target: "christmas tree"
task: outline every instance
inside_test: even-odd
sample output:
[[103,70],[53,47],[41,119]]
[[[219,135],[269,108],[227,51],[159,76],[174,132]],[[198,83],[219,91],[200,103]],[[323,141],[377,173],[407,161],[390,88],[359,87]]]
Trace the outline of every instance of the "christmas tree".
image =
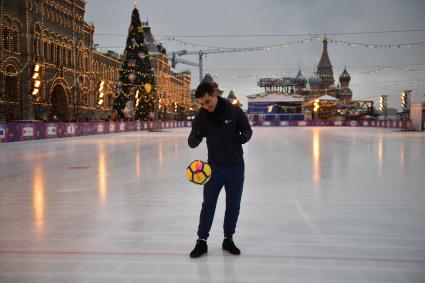
[[133,118],[137,120],[147,119],[154,108],[153,98],[154,88],[154,76],[147,45],[144,37],[143,28],[137,8],[134,8],[131,19],[124,55],[124,60],[120,70],[120,78],[117,90],[117,98],[115,99],[113,109],[116,110],[118,120],[124,120]]

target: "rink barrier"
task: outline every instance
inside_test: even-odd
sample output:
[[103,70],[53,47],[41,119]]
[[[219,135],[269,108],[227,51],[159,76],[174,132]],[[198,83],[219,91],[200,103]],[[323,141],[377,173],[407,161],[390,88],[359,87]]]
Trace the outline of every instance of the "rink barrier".
[[[52,123],[35,121],[21,121],[0,124],[0,143],[21,141],[71,137],[125,132],[140,131],[145,131],[155,132],[168,128],[191,127],[191,121],[145,121],[123,122],[78,122],[74,123],[56,122]],[[290,127],[299,126],[324,126],[357,127],[376,127],[406,129],[412,129],[412,122],[409,120],[359,120],[337,121],[312,120],[310,121],[250,121],[251,126],[286,126]],[[425,127],[425,121],[423,126]]]
[[18,122],[10,122],[2,124],[0,122],[0,143],[12,142],[30,140],[35,140],[81,136],[105,134],[126,132],[139,131],[152,131],[150,132],[161,131],[165,128],[191,127],[191,121],[142,121],[120,122],[77,122],[73,123],[59,122],[25,121],[20,121]]
[[299,121],[270,121],[260,120],[254,121],[250,120],[250,126],[268,126],[272,127],[279,126],[286,126],[290,127],[299,126],[321,126],[360,127],[378,127],[389,128],[410,129],[412,126],[412,122],[409,120],[355,120],[333,121],[321,120]]

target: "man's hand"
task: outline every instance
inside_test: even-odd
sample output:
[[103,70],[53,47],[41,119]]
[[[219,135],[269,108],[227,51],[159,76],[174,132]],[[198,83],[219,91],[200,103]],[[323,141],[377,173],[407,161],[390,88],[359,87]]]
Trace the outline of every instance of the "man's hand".
[[233,142],[237,144],[242,144],[246,143],[248,139],[247,138],[244,134],[240,133],[241,134],[238,134],[234,137]]
[[206,137],[207,135],[208,130],[208,126],[206,122],[204,121],[199,121],[199,122],[197,126],[196,135],[200,138]]

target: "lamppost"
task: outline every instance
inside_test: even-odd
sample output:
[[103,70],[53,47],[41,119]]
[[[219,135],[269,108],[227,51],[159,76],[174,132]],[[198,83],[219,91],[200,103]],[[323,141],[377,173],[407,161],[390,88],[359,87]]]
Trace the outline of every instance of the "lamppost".
[[320,108],[320,103],[319,105],[320,100],[319,99],[315,99],[314,102],[313,114],[314,112],[315,114],[315,115],[319,120],[320,118],[319,110]]
[[411,90],[406,90],[401,93],[401,100],[402,112],[408,112],[410,110],[410,106]]
[[385,121],[387,118],[387,97],[389,96],[385,95],[381,95],[379,99],[380,105],[380,111],[384,116]]

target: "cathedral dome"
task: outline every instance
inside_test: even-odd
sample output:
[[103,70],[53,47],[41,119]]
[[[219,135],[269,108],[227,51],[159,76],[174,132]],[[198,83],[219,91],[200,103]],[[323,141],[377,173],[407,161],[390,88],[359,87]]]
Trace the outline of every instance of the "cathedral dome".
[[351,79],[351,77],[347,71],[345,67],[344,70],[341,74],[339,78],[339,81],[342,82],[349,82]]
[[316,72],[310,77],[309,77],[308,81],[310,85],[311,86],[315,86],[320,84],[322,80],[321,79],[319,75],[318,76]]
[[294,81],[295,83],[295,85],[300,86],[305,86],[307,82],[306,78],[304,76],[301,72],[301,70],[299,70],[297,76],[296,76]]

